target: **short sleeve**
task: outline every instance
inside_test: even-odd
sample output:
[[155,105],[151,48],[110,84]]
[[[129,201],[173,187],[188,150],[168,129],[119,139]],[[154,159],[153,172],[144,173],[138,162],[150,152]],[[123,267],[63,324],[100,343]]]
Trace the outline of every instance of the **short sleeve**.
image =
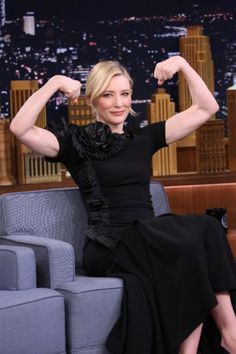
[[77,127],[75,125],[67,123],[64,118],[58,119],[60,120],[49,122],[45,128],[46,129],[55,135],[58,141],[59,145],[59,151],[56,157],[45,157],[46,160],[50,162],[60,162],[64,164],[67,160],[70,155],[71,155],[73,148],[72,140],[72,136],[74,132]]
[[143,128],[144,133],[147,135],[151,144],[151,146],[152,154],[153,154],[160,149],[167,146],[166,140],[165,127],[165,121],[160,121],[162,122],[153,123],[148,125]]

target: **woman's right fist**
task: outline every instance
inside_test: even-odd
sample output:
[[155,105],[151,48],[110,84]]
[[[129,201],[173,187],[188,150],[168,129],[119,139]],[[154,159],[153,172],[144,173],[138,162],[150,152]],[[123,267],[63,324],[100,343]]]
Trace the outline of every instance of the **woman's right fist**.
[[64,93],[66,97],[71,98],[69,99],[76,100],[80,95],[81,85],[80,81],[76,80],[73,79],[63,75],[55,75],[50,79],[56,82],[58,87],[58,90]]

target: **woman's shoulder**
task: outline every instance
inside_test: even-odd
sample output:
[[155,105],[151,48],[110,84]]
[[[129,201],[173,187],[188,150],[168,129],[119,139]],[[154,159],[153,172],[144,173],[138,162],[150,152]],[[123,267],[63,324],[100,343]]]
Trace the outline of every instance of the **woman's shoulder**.
[[72,133],[80,130],[80,127],[77,125],[70,123],[63,117],[60,118],[55,120],[50,120],[47,124],[45,128],[55,134],[56,136],[61,135],[69,135]]
[[137,134],[137,135],[141,134],[146,135],[163,135],[163,134],[165,130],[165,121],[161,121],[159,122],[151,123],[147,123],[144,125],[142,125],[142,123],[138,125],[134,125],[129,128],[129,132],[131,132],[131,134]]
[[140,128],[139,133],[145,136],[146,140],[152,144],[152,149],[153,153],[155,152],[161,148],[167,146],[166,142],[165,133],[165,121],[159,121],[161,122],[150,123]]
[[156,130],[158,129],[160,129],[164,126],[162,125],[165,125],[165,121],[158,121],[160,122],[148,123],[144,125],[144,126],[140,128],[141,130],[142,128],[143,132]]

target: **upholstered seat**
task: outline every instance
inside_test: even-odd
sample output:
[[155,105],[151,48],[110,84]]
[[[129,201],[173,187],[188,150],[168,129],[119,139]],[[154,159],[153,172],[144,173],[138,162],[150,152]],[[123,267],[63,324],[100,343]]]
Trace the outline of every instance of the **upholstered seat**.
[[[87,227],[87,212],[78,188],[57,189],[6,194],[0,197],[0,218],[1,222],[0,231],[0,244],[29,247],[34,251],[37,265],[37,285],[41,287],[50,287],[63,294],[65,301],[67,354],[102,354],[107,353],[105,346],[106,339],[114,323],[118,319],[123,292],[123,285],[121,279],[113,278],[95,278],[86,276],[82,266],[82,255],[84,240],[84,233]],[[169,213],[169,206],[163,186],[159,183],[151,183],[150,190],[152,195],[154,208],[156,215]]]
[[9,246],[0,246],[0,347],[0,353],[5,354],[61,354],[65,353],[64,307],[64,303],[63,296],[57,292],[51,289],[41,288],[36,288],[36,265],[34,253],[30,248]]

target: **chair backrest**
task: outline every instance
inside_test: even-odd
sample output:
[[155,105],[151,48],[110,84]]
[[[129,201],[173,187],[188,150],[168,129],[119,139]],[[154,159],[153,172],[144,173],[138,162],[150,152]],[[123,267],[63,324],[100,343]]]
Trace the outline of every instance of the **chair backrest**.
[[[0,196],[0,235],[32,235],[60,240],[68,242],[72,244],[75,250],[76,260],[76,266],[82,267],[82,253],[84,241],[84,232],[87,227],[87,215],[86,208],[78,188],[63,188],[61,189],[54,189],[35,191],[10,193]],[[152,183],[150,187],[155,213],[157,215],[169,212],[168,200],[163,187],[161,183]]]
[[2,204],[2,208],[0,208],[0,221],[3,221],[0,231],[2,235],[32,235],[65,241],[72,244],[75,250],[77,266],[81,266],[82,253],[84,238],[84,232],[87,226],[87,216],[86,209],[78,188],[64,188],[62,189],[53,189],[36,191],[11,193],[0,196]]
[[159,182],[151,182],[150,187],[150,191],[152,199],[153,209],[154,207],[154,212],[156,216],[163,214],[170,213],[170,209],[168,201],[168,198],[163,185]]

